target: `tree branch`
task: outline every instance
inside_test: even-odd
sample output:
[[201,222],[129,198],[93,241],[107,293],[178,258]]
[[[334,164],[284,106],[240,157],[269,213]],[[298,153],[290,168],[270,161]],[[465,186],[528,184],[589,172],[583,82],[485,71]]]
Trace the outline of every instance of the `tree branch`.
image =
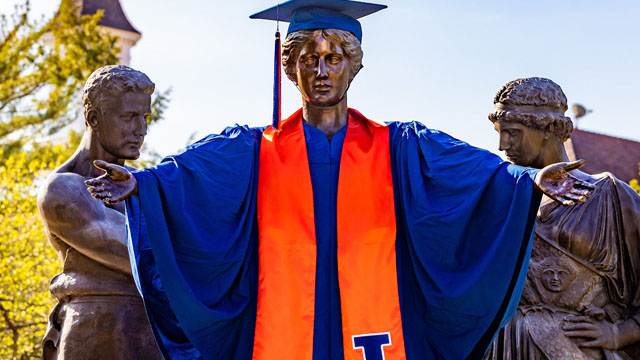
[[0,331],[5,331],[9,330],[14,331],[29,327],[38,325],[42,325],[47,324],[47,321],[39,321],[37,322],[31,322],[15,326],[13,328],[9,327],[0,328]]

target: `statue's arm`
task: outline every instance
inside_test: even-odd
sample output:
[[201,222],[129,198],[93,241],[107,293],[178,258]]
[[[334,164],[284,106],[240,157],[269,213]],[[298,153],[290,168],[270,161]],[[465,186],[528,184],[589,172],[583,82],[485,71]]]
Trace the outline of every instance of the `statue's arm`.
[[47,180],[41,189],[38,198],[38,209],[48,231],[84,255],[110,268],[127,274],[131,274],[126,238],[125,216],[116,210],[106,206],[100,201],[92,198],[86,190],[84,183],[84,178],[76,174],[54,174]]
[[634,190],[624,182],[617,180],[616,187],[619,201],[619,205],[622,211],[623,226],[624,232],[622,235],[625,243],[624,250],[625,254],[628,258],[637,260],[627,264],[626,270],[630,274],[634,274],[635,280],[631,286],[630,293],[630,297],[631,301],[630,308],[634,309],[628,319],[625,320],[620,329],[624,337],[622,340],[625,344],[640,344],[640,285],[639,285],[640,266],[638,262],[640,251],[640,198]]

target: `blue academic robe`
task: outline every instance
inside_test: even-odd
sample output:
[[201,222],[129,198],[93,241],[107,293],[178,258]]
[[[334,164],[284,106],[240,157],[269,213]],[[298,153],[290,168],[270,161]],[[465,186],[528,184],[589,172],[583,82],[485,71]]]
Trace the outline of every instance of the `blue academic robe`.
[[[407,359],[480,359],[501,326],[513,315],[523,286],[531,248],[531,238],[540,196],[533,192],[534,170],[504,162],[497,156],[417,123],[388,123],[397,221],[396,252],[400,306]],[[183,154],[166,158],[160,165],[134,173],[138,182],[139,196],[127,200],[129,246],[135,279],[143,298],[159,346],[166,357],[173,359],[251,359],[255,324],[258,275],[258,232],[256,214],[259,151],[262,129],[236,126],[192,144]],[[317,128],[304,124],[313,193],[316,226],[317,260],[313,359],[343,359],[343,348],[337,261],[336,205],[340,159],[346,126],[330,140]]]

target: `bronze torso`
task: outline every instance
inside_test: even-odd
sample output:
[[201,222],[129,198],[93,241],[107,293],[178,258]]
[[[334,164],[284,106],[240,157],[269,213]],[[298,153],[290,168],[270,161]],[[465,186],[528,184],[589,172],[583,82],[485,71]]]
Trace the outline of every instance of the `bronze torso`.
[[[51,279],[50,286],[51,294],[58,299],[57,305],[52,309],[43,343],[43,359],[79,359],[84,358],[107,359],[161,359],[150,328],[142,301],[127,265],[125,220],[122,208],[111,208],[81,193],[79,197],[68,196],[64,198],[57,197],[55,188],[62,185],[66,188],[83,187],[82,177],[66,172],[67,168],[63,167],[53,174],[54,179],[45,186],[46,194],[59,200],[80,203],[87,215],[97,208],[102,216],[95,218],[95,225],[79,220],[76,228],[70,225],[69,230],[58,229],[54,221],[47,223],[49,240],[63,262],[62,271]],[[73,208],[65,208],[63,214],[69,223],[82,218]],[[119,261],[112,262],[104,255],[107,250],[118,256]],[[79,239],[83,234],[92,236],[84,236],[90,243],[85,244]],[[85,247],[91,243],[97,244],[95,250]],[[101,241],[103,248],[97,246]]]

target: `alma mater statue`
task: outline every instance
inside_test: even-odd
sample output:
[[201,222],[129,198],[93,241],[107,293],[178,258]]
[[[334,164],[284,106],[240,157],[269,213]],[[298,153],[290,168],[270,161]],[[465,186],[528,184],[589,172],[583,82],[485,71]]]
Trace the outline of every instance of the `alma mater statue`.
[[497,156],[414,122],[380,124],[347,107],[347,89],[360,69],[362,57],[360,24],[355,19],[374,4],[340,1],[322,1],[322,7],[307,5],[317,2],[293,0],[260,15],[291,21],[282,56],[285,72],[302,94],[302,108],[280,123],[277,129],[236,126],[197,142],[180,155],[170,157],[156,167],[134,172],[113,164],[98,163],[108,174],[86,182],[93,196],[112,204],[126,199],[132,252],[139,285],[160,346],[167,357],[218,359],[457,359],[482,357],[498,329],[515,309],[526,271],[531,233],[541,191],[566,204],[585,200],[593,186],[567,174],[581,163],[557,163],[538,171],[503,162]]
[[[588,200],[570,208],[559,206],[545,195],[537,216],[532,255],[523,295],[514,318],[500,333],[486,357],[490,359],[537,360],[584,359],[640,359],[640,197],[628,186],[609,173],[592,175],[573,169],[573,176],[598,186]],[[518,165],[542,168],[550,164],[569,160],[563,145],[573,130],[571,120],[564,116],[567,106],[567,99],[561,88],[551,80],[540,78],[526,78],[508,82],[495,97],[495,111],[489,116],[500,136],[500,147],[511,161]]]
[[142,73],[124,66],[106,66],[95,71],[89,78],[83,90],[83,101],[86,129],[78,149],[64,164],[49,175],[39,192],[38,205],[48,238],[63,263],[63,271],[51,280],[50,291],[59,302],[51,312],[47,331],[43,340],[43,359],[161,359],[149,325],[141,298],[134,284],[127,250],[124,207],[120,204],[107,205],[87,195],[83,182],[101,172],[93,166],[93,161],[98,160],[123,166],[126,159],[137,159],[146,131],[146,118],[150,113],[151,94],[155,85]]

